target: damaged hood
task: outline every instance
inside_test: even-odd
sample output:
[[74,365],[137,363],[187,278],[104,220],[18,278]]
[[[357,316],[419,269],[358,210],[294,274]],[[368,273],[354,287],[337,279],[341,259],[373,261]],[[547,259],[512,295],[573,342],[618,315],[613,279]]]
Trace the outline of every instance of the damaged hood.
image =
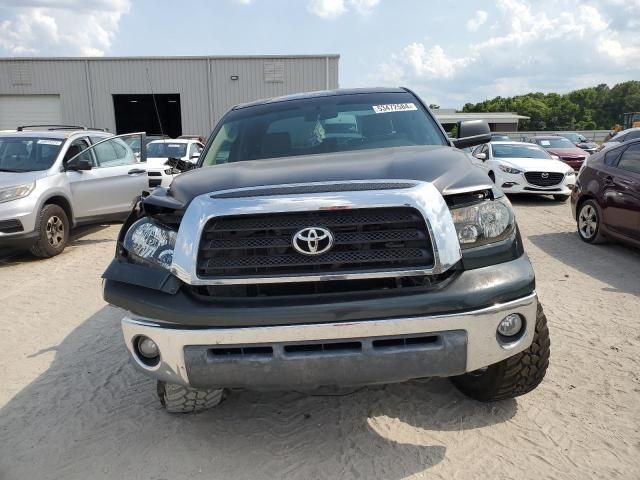
[[195,169],[177,176],[174,180],[169,191],[156,191],[145,200],[154,203],[171,204],[173,208],[185,207],[196,197],[202,194],[232,189],[274,185],[357,180],[373,180],[390,179],[423,181],[432,183],[443,195],[468,191],[491,188],[492,184],[483,169],[473,164],[465,153],[457,149],[444,146],[411,146],[300,156],[245,161]]

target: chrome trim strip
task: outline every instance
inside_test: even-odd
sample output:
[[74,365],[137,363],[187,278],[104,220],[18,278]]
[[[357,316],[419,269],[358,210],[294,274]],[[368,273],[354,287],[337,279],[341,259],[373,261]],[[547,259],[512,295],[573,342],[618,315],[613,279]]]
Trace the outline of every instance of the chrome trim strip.
[[[467,360],[466,371],[472,371],[493,364],[510,357],[528,348],[533,341],[538,301],[534,293],[516,300],[473,311],[418,317],[337,323],[255,327],[188,329],[167,328],[151,319],[131,315],[122,319],[122,326],[125,342],[135,365],[147,374],[164,381],[188,385],[183,347],[193,345],[222,345],[226,346],[326,340],[335,340],[416,334],[428,334],[442,331],[463,330],[467,333]],[[504,345],[497,340],[496,330],[499,323],[508,313],[519,313],[525,317],[525,332],[517,341]],[[158,345],[161,357],[158,365],[150,367],[137,360],[134,350],[134,339],[140,335],[148,336]]]
[[[382,190],[318,193],[310,194],[236,198],[211,198],[212,191],[199,196],[192,201],[183,218],[178,232],[171,272],[188,285],[221,285],[263,283],[278,283],[312,281],[341,280],[441,274],[461,260],[461,251],[454,224],[448,207],[439,191],[430,183],[405,180],[394,180],[399,183],[415,182],[415,187],[395,190]],[[401,269],[388,269],[371,272],[362,271],[331,274],[240,277],[200,278],[197,274],[197,261],[200,238],[205,225],[211,218],[222,216],[341,209],[399,207],[412,207],[420,211],[425,219],[434,252],[434,264],[431,268]],[[271,185],[267,188],[312,185],[327,185],[333,182],[321,182],[304,184]],[[391,183],[395,181],[385,180],[354,181],[353,183]],[[214,193],[223,193],[237,190],[227,190]],[[236,189],[256,191],[253,187],[249,189]]]

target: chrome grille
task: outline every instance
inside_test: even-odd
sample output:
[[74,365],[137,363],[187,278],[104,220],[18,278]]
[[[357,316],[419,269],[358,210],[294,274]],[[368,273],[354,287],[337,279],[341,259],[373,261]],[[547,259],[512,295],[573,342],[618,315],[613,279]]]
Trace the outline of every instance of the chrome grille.
[[535,185],[544,187],[553,186],[557,185],[561,183],[564,177],[564,173],[550,172],[526,172],[525,177],[528,183]]
[[[220,217],[213,218],[205,225],[200,243],[197,272],[200,278],[235,277],[260,275],[269,276],[292,274],[323,274],[364,271],[383,268],[432,267],[434,262],[430,239],[424,219],[418,210],[408,207],[276,213]],[[330,229],[334,236],[334,246],[329,252],[314,256],[298,253],[292,246],[293,235],[301,229],[314,226]]]

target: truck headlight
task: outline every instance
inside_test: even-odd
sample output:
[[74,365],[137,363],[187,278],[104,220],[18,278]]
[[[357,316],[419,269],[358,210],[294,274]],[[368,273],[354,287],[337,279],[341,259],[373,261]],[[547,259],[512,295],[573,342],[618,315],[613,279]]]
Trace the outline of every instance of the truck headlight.
[[499,241],[508,237],[513,231],[515,227],[515,217],[509,201],[505,196],[498,199],[485,201],[477,204],[459,207],[451,210],[451,214],[454,222],[461,248],[465,249]]
[[152,263],[163,267],[169,269],[172,263],[173,255],[177,234],[177,232],[149,217],[144,217],[132,224],[125,235],[123,243],[124,248],[133,256],[146,262]]
[[514,168],[502,165],[499,165],[499,169],[504,172],[506,173],[513,174],[518,174],[522,173],[522,171]]
[[23,198],[27,196],[34,190],[35,186],[35,181],[30,183],[7,187],[0,189],[0,203],[6,202]]

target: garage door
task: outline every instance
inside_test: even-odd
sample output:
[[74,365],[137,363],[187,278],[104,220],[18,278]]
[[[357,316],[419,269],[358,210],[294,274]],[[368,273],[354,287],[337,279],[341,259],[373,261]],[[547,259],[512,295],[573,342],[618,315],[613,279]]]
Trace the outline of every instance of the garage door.
[[18,126],[22,125],[45,124],[61,124],[61,116],[60,95],[0,95],[0,130],[7,129],[14,129]]

